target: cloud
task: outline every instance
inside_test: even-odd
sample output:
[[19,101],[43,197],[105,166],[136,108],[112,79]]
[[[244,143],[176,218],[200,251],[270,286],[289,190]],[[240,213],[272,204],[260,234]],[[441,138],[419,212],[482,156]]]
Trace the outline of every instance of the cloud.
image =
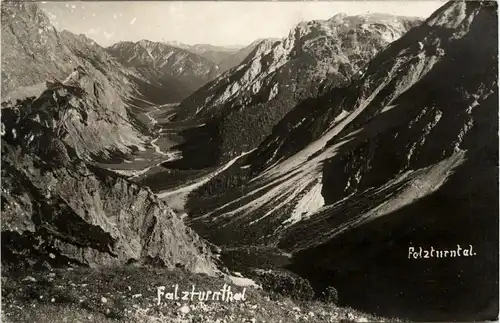
[[93,28],[89,28],[91,29],[87,30],[87,34],[90,35],[95,35],[99,33],[100,32],[100,28],[95,29]]
[[108,41],[110,39],[114,36],[114,32],[108,33],[104,31],[103,33],[105,37]]

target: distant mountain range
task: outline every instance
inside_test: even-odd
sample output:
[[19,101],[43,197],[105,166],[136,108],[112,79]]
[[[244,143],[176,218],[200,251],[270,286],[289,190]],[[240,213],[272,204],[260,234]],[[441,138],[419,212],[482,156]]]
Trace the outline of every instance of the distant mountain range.
[[190,45],[178,42],[173,41],[171,42],[164,42],[169,45],[187,50],[193,53],[203,57],[217,64],[221,64],[225,60],[246,46],[241,45],[227,46],[216,46],[208,44],[202,44]]
[[191,93],[217,75],[218,66],[215,63],[205,58],[186,50],[160,43],[144,40],[136,42],[121,42],[108,47],[106,50],[125,66],[131,68],[138,73],[144,76],[145,78],[158,84],[168,92],[173,92],[178,94],[172,102],[178,101]]

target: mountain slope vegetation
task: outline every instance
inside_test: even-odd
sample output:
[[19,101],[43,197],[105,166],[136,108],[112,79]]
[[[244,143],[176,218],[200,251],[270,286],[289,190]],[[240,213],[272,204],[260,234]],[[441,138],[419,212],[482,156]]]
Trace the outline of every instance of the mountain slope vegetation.
[[[370,311],[392,312],[396,316],[405,313],[415,320],[471,318],[480,313],[482,319],[493,318],[497,313],[498,267],[498,163],[497,18],[497,5],[493,2],[449,2],[420,25],[412,29],[373,58],[360,78],[347,88],[334,90],[318,99],[310,99],[309,108],[299,105],[275,129],[274,134],[244,160],[222,173],[192,194],[187,205],[193,227],[215,243],[235,247],[254,243],[275,246],[293,255],[291,269],[312,280],[314,285],[332,284],[348,298],[345,302]],[[457,244],[471,246],[477,250],[474,261],[469,258],[418,260],[408,259],[408,247],[456,248]]]

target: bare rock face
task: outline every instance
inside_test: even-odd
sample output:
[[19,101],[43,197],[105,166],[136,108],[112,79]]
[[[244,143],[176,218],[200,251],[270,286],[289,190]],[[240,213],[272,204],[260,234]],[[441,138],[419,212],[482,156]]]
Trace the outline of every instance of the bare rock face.
[[232,55],[226,58],[219,63],[219,73],[223,73],[233,68],[238,66],[254,56],[260,55],[258,54],[253,54],[256,49],[258,48],[262,49],[269,48],[273,43],[280,39],[259,39],[233,53]]
[[[105,160],[118,156],[125,155],[142,146],[148,138],[139,132],[130,122],[126,111],[123,107],[123,103],[112,89],[85,74],[76,82],[77,86],[58,83],[53,84],[38,97],[32,97],[16,104],[4,103],[4,112],[8,115],[17,114],[26,119],[23,124],[9,123],[10,133],[17,132],[17,136],[24,136],[26,148],[33,147],[37,143],[36,139],[42,134],[39,130],[44,127],[57,134],[59,139],[72,147],[78,157],[87,160]],[[30,111],[26,110],[29,105]]]
[[[16,148],[3,146],[2,154],[7,155],[3,160],[2,177],[3,181],[2,194],[2,263],[7,264],[17,261],[40,261],[45,260],[55,265],[64,265],[74,263],[91,267],[121,265],[133,262],[142,263],[152,263],[172,268],[180,266],[196,272],[215,273],[215,266],[210,259],[210,252],[202,240],[192,231],[160,200],[149,191],[123,179],[89,170],[83,165],[75,166],[75,169],[65,168],[54,169],[48,172],[38,169],[40,160],[30,155],[15,156]],[[49,260],[49,252],[56,256]]]
[[[49,75],[59,79],[65,78],[72,70],[70,61],[71,55],[58,41],[58,35],[48,18],[35,4],[21,3],[2,3],[2,93],[3,99],[12,91],[21,87],[28,87],[45,82]],[[59,56],[57,60],[55,55]]]
[[[2,97],[2,101],[20,99],[41,93],[47,80],[63,80],[79,66],[83,67],[91,77],[108,88],[112,86],[117,101],[121,100],[118,96],[126,97],[131,90],[131,85],[127,78],[131,73],[125,69],[102,48],[92,40],[83,35],[78,36],[66,31],[57,32],[45,14],[35,3],[23,2],[10,2],[2,5]],[[22,97],[20,92],[26,93]]]
[[[330,20],[302,22],[290,32],[289,36],[281,40],[265,40],[261,42],[257,46],[236,70],[223,75],[201,89],[184,103],[196,106],[191,112],[199,115],[212,114],[220,106],[230,105],[234,107],[239,104],[246,106],[274,98],[278,91],[273,95],[267,95],[274,86],[281,89],[287,85],[296,91],[305,89],[306,83],[320,83],[328,79],[333,79],[336,87],[349,81],[354,71],[358,70],[372,57],[391,42],[399,38],[410,28],[418,24],[419,20],[410,20],[390,16],[383,19],[376,16],[367,16],[341,17],[336,16]],[[263,97],[255,100],[254,96]],[[285,74],[290,79],[284,79]]]
[[333,20],[304,22],[295,27],[286,38],[279,40],[263,40],[240,65],[221,75],[184,100],[179,107],[178,119],[187,119],[192,118],[206,122],[205,127],[186,134],[185,138],[195,138],[192,143],[185,144],[186,160],[198,142],[201,150],[208,145],[218,152],[211,163],[216,163],[255,148],[271,131],[273,127],[298,103],[310,97],[315,97],[330,87],[342,87],[348,85],[355,74],[378,52],[420,22],[396,17],[357,17],[337,17]]

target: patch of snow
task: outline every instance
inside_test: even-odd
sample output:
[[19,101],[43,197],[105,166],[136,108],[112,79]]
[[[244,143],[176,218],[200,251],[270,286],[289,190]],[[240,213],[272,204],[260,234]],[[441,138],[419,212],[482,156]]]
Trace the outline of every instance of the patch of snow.
[[455,151],[459,151],[460,150],[459,148],[463,140],[463,139],[470,129],[473,127],[474,123],[473,119],[471,118],[469,118],[467,122],[462,126],[458,135],[458,137],[454,144],[454,149]]
[[260,286],[253,280],[248,278],[232,276],[230,275],[226,275],[227,279],[233,284],[237,286],[244,287],[249,287],[260,288]]
[[292,127],[292,130],[295,129],[301,125],[306,119],[306,117],[303,118],[296,124]]
[[151,111],[145,114],[153,126],[157,124],[157,120],[153,118],[153,117],[149,114],[155,111]]

